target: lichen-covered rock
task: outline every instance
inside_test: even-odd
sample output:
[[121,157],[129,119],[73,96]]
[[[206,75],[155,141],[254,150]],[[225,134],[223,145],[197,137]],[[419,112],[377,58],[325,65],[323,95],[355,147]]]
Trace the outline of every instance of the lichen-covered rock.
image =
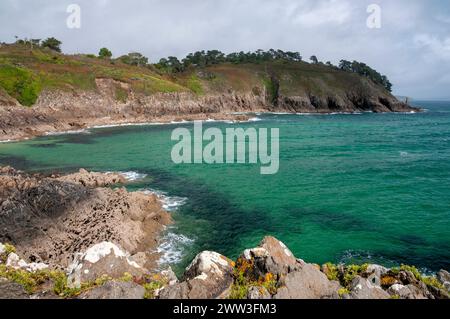
[[137,277],[143,275],[146,271],[135,262],[130,260],[129,256],[130,255],[114,244],[109,242],[102,242],[91,247],[84,253],[80,253],[76,254],[74,260],[68,269],[68,282],[71,287],[79,287],[81,283],[94,281],[104,275],[106,275],[112,278],[118,278],[122,277],[127,273]]
[[437,274],[436,278],[438,279],[440,283],[442,283],[446,290],[449,291],[450,291],[450,274],[448,271],[444,270],[440,270]]
[[351,299],[389,299],[390,295],[385,291],[378,286],[373,284],[368,280],[359,276],[356,276],[351,283],[350,296]]
[[277,275],[282,275],[297,269],[304,263],[300,260],[297,260],[295,257],[285,244],[273,237],[268,236],[264,238],[259,247],[245,250],[241,257],[242,259],[251,260],[254,264],[255,277],[263,276],[268,273],[271,273]]
[[288,273],[285,277],[282,278],[279,284],[281,285],[273,299],[328,299],[332,298],[335,299],[339,298],[338,291],[340,287],[339,283],[335,281],[331,281],[319,270],[314,266],[310,264],[304,264],[301,268],[293,272]]
[[410,285],[405,286],[400,284],[395,284],[388,288],[387,292],[392,296],[397,296],[401,299],[428,299],[427,297],[422,290],[415,286],[410,284]]
[[364,273],[364,275],[371,278],[372,283],[375,283],[380,286],[382,276],[386,275],[389,271],[389,269],[380,265],[375,264],[371,264],[369,265],[368,265],[366,270]]
[[131,282],[109,281],[103,285],[87,291],[81,294],[77,299],[143,299],[145,294],[145,289],[141,286],[135,283]]
[[233,265],[231,260],[215,252],[205,251],[196,256],[192,263],[188,266],[184,275],[184,281],[180,283],[176,283],[161,290],[159,293],[159,299],[172,299],[176,298],[191,299],[207,299],[226,298],[230,291],[233,281]]
[[48,265],[47,265],[43,263],[28,263],[26,262],[22,259],[15,253],[10,253],[8,256],[6,263],[6,266],[9,267],[16,269],[22,269],[31,272],[35,272],[43,270],[48,268]]
[[253,286],[251,287],[250,287],[247,293],[247,299],[254,300],[264,300],[271,299],[271,296],[267,289],[263,287],[259,287]]

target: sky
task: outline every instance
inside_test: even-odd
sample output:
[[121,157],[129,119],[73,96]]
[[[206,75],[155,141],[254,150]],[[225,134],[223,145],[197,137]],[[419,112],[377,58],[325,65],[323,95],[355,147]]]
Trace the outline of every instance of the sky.
[[[330,61],[336,64],[342,59],[363,61],[388,77],[394,85],[394,94],[421,99],[450,99],[450,1],[445,0],[230,0],[24,0],[0,0],[0,42],[13,42],[16,36],[23,38],[43,38],[54,36],[63,42],[62,48],[65,53],[97,53],[101,47],[107,47],[117,56],[136,51],[148,56],[152,62],[157,62],[160,58],[172,55],[181,58],[188,53],[199,50],[218,49],[226,53],[271,48],[300,52],[306,60],[314,54],[322,61]],[[70,4],[76,4],[80,9],[80,28],[68,28],[67,21],[70,15],[67,11]],[[367,21],[374,11],[368,12],[368,7],[375,3],[380,9],[380,28],[368,28]]]

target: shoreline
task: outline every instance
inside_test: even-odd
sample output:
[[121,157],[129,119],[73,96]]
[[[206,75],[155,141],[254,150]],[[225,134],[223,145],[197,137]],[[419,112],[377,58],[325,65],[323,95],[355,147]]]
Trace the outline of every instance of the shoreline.
[[[376,113],[372,111],[338,112],[301,112],[303,113],[290,112],[250,111],[252,112],[236,112],[220,114],[205,114],[207,113],[196,114],[190,118],[188,116],[182,119],[171,117],[171,120],[166,117],[156,118],[152,120],[134,121],[124,121],[120,120],[107,122],[103,123],[102,119],[100,119],[101,124],[95,124],[85,125],[84,127],[66,130],[57,130],[41,132],[37,132],[32,135],[15,138],[0,139],[0,144],[20,142],[40,137],[64,135],[69,134],[90,134],[89,130],[107,128],[155,125],[172,125],[193,123],[194,121],[211,122],[223,122],[232,124],[241,123],[255,122],[260,120],[257,116],[266,114],[271,115],[288,115],[311,116],[355,115],[372,114]],[[426,110],[420,109],[407,112],[381,112],[375,114],[397,114],[410,115],[426,112]]]

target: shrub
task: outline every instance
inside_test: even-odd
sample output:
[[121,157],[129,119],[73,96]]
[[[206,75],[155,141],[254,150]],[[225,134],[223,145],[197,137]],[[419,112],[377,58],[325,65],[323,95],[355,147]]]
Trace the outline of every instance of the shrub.
[[41,90],[41,86],[39,82],[35,76],[32,72],[26,69],[6,64],[4,65],[0,65],[0,86],[2,86],[8,94],[18,100],[21,104],[25,106],[29,106],[33,105],[36,101],[38,97]]
[[330,280],[339,281],[339,272],[337,266],[331,263],[325,263],[326,271],[325,273],[328,279]]

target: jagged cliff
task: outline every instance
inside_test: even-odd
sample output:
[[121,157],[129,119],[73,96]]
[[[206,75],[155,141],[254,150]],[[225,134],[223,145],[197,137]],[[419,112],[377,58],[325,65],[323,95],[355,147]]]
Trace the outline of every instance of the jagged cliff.
[[[266,63],[237,65],[228,63],[203,67],[192,67],[179,74],[172,75],[162,74],[150,67],[138,67],[126,65],[118,61],[107,61],[80,55],[69,56],[38,49],[31,51],[19,46],[0,46],[0,140],[17,139],[44,134],[45,132],[73,130],[96,125],[138,122],[204,119],[211,118],[234,119],[233,112],[275,112],[318,113],[369,111],[378,112],[409,112],[418,110],[398,100],[383,87],[362,76],[324,65],[313,65],[303,62],[274,61]],[[20,104],[32,106],[26,108]]]

